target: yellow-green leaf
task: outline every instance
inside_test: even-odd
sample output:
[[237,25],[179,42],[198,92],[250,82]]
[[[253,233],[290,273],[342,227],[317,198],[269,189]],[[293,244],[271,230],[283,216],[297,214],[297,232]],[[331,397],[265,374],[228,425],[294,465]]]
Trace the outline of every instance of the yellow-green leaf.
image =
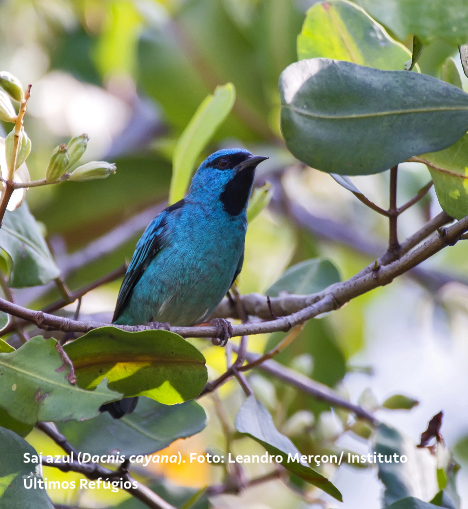
[[411,57],[411,53],[402,44],[395,41],[388,35],[384,28],[371,18],[364,10],[352,3],[342,0],[330,0],[314,4],[308,11],[302,30],[298,38],[298,56],[299,60],[320,57],[348,61],[357,64],[384,70],[403,70],[405,62]]
[[126,396],[145,396],[167,405],[176,404],[198,397],[207,380],[207,373],[204,356],[193,346],[177,334],[162,330],[150,330],[132,333],[113,327],[103,327],[92,331],[64,347],[74,365],[78,383],[83,388],[92,389],[107,378],[109,388],[119,392]]
[[209,95],[200,105],[178,141],[174,154],[173,161],[173,173],[170,190],[169,203],[173,203],[183,198],[188,188],[195,164],[201,152],[230,112],[235,100],[235,89],[233,84],[229,83],[225,85],[217,87],[213,95]]

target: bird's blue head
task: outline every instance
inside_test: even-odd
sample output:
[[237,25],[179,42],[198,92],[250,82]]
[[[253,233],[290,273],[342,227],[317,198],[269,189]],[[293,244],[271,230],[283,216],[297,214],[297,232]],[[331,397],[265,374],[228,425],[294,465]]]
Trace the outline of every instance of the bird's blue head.
[[225,211],[232,216],[236,216],[245,211],[251,191],[257,165],[264,160],[269,158],[262,156],[255,156],[245,149],[236,148],[220,150],[210,155],[199,167],[192,180],[187,198],[194,201],[209,202],[219,202]]

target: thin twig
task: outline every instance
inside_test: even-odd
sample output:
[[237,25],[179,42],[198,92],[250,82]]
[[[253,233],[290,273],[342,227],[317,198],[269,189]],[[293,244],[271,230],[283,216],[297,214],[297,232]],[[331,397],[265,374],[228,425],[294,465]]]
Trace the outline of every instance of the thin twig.
[[61,175],[56,181],[47,182],[45,178],[39,180],[27,182],[17,182],[13,183],[13,189],[29,188],[38,187],[47,185],[58,184],[69,179],[70,174],[66,173]]
[[[43,308],[41,311],[45,313],[52,313],[72,303],[76,300],[80,300],[80,303],[75,313],[75,320],[78,319],[77,313],[79,313],[79,307],[81,306],[81,298],[89,292],[122,276],[125,274],[127,266],[124,264],[113,271],[99,278],[95,281],[73,292],[69,292],[69,298],[70,300],[63,298]],[[10,324],[2,330],[2,335],[5,335],[16,330],[19,325],[23,325],[29,321],[22,320],[17,322],[16,324]]]
[[[285,475],[285,470],[282,468],[278,468],[278,469],[266,474],[253,479],[247,482],[244,489],[254,486],[262,484],[273,480],[280,479]],[[209,497],[216,496],[223,494],[237,494],[238,492],[235,487],[233,487],[227,484],[223,484],[221,485],[217,485],[211,486],[207,488],[206,493]]]
[[63,298],[67,305],[73,302],[76,299],[72,299],[70,290],[68,288],[64,280],[60,277],[54,279],[56,286]]
[[397,209],[397,211],[398,215],[399,215],[414,205],[422,199],[429,191],[432,187],[433,186],[433,182],[431,179],[431,181],[427,183],[424,187],[420,189],[416,195],[403,205]]
[[[103,480],[114,480],[118,479],[131,484],[130,488],[123,487],[123,489],[152,509],[175,509],[175,507],[165,501],[158,495],[147,487],[134,479],[127,473],[123,473],[107,469],[96,463],[82,463],[77,461],[65,462],[61,463],[54,461],[54,463],[48,463],[43,459],[42,464],[45,466],[54,467],[66,472],[72,471],[80,473],[84,475],[91,480],[97,480],[100,478]],[[67,440],[62,434],[58,432],[54,426],[48,423],[40,422],[35,426],[48,436],[64,450],[69,455],[78,459],[78,452]]]
[[[26,322],[19,319],[13,316],[11,316],[10,324],[9,325],[13,327],[16,331],[20,340],[23,344],[28,341],[28,337],[24,333],[23,329],[21,325]],[[0,285],[3,291],[4,296],[11,302],[14,303],[14,299],[13,294],[6,279],[0,272]]]
[[362,203],[376,212],[386,217],[390,217],[390,212],[380,207],[366,197],[364,194],[360,193],[353,192],[354,196],[359,199]]
[[238,381],[242,388],[244,392],[248,397],[253,395],[253,391],[244,375],[241,373],[239,371],[235,365],[233,365],[231,369],[232,369],[232,372]]
[[294,341],[303,329],[303,324],[292,329],[286,336],[277,346],[254,361],[247,364],[238,368],[238,371],[246,371],[251,369],[274,357],[282,351]]
[[388,210],[389,214],[389,239],[388,250],[390,253],[394,253],[398,256],[399,251],[400,247],[398,240],[398,235],[397,224],[398,218],[397,195],[397,185],[398,169],[398,165],[395,166],[390,169],[390,205]]
[[[310,395],[319,400],[327,403],[333,406],[343,408],[353,413],[357,416],[375,425],[378,423],[377,419],[365,409],[346,400],[332,389],[325,385],[315,381],[273,360],[268,360],[256,367],[262,370]],[[261,357],[257,354],[247,353],[247,358],[252,365]]]

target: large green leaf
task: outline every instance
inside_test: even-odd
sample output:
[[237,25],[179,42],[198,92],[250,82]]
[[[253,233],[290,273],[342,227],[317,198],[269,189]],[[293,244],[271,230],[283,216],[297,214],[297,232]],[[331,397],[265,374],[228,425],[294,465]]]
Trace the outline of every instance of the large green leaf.
[[59,429],[67,438],[71,444],[81,451],[102,455],[110,454],[114,450],[119,450],[120,454],[128,455],[135,454],[150,454],[163,449],[179,438],[186,438],[202,431],[206,425],[206,414],[202,407],[194,401],[171,406],[163,405],[149,398],[140,398],[135,411],[119,419],[113,419],[107,411],[94,419],[83,422],[70,421],[58,425]]
[[382,26],[377,23],[361,8],[349,2],[342,0],[327,0],[315,4],[308,11],[301,33],[298,38],[297,46],[299,59],[307,59],[321,57],[347,61],[384,70],[403,70],[405,62],[412,57],[406,47],[390,38]]
[[200,105],[195,114],[179,139],[174,152],[173,163],[173,173],[170,190],[169,202],[173,203],[183,198],[188,188],[195,164],[200,154],[212,137],[220,125],[226,118],[232,109],[235,99],[235,87],[230,83],[217,87],[213,95],[208,96]]
[[330,260],[323,258],[316,258],[307,260],[288,268],[280,278],[264,292],[271,297],[276,297],[282,292],[286,292],[292,294],[304,295],[318,292],[341,280],[338,270]]
[[86,388],[94,388],[106,378],[109,382],[108,386],[113,390],[120,392],[125,396],[146,396],[166,405],[176,404],[198,397],[207,380],[207,373],[204,356],[193,346],[177,334],[162,330],[151,330],[132,333],[113,327],[104,327],[94,330],[63,347],[74,364],[79,386]]
[[416,159],[422,162],[427,161],[431,166],[428,167],[434,182],[435,190],[440,204],[444,211],[454,218],[459,219],[468,215],[468,134],[465,134],[461,139],[445,150],[423,154]]
[[[37,457],[37,452],[25,441],[15,433],[11,431],[0,427],[0,442],[1,446],[0,463],[0,507],[6,509],[24,509],[28,508],[47,509],[53,509],[53,506],[49,498],[45,489],[40,487],[36,482],[43,479],[40,473],[40,467],[37,463],[25,462],[25,454],[30,458]],[[25,485],[29,486],[29,482],[33,483],[31,489],[27,489]]]
[[88,391],[70,383],[67,379],[70,367],[64,364],[56,348],[57,342],[53,339],[46,339],[38,336],[31,339],[19,349],[11,353],[0,353],[0,407],[6,410],[11,417],[23,423],[32,425],[39,421],[65,421],[71,419],[89,419],[98,415],[98,409],[102,404],[117,399],[120,395],[106,388],[105,382],[96,387],[95,391]]
[[356,0],[369,14],[389,28],[403,41],[410,35],[417,35],[425,45],[433,39],[441,39],[451,44],[456,45],[464,44],[468,39],[468,11],[465,0],[436,0],[424,1],[392,0]]
[[[266,408],[251,395],[242,406],[237,414],[235,421],[235,427],[241,433],[246,434],[262,445],[271,455],[280,456],[282,459],[281,464],[285,468],[313,485],[318,487],[341,502],[342,496],[338,489],[327,479],[313,469],[305,462],[300,460],[301,454],[289,438],[283,435],[276,429],[271,416]],[[295,457],[299,461],[294,461]]]
[[0,231],[0,247],[5,250],[12,259],[13,265],[10,277],[10,287],[25,287],[45,284],[59,276],[60,272],[53,259],[34,218],[29,211],[27,204],[23,203],[21,207],[13,211],[6,211]]
[[346,175],[361,175],[381,172],[413,156],[426,152],[443,149],[456,142],[468,130],[468,95],[456,87],[429,76],[405,71],[383,71],[360,66],[347,62],[319,58],[300,61],[289,66],[281,75],[280,86],[282,108],[281,119],[282,132],[289,150],[300,160],[319,170]]
[[[417,497],[428,500],[432,498],[439,490],[436,475],[436,460],[427,449],[418,449],[415,444],[396,430],[384,424],[378,426],[375,439],[374,452],[388,458],[392,456],[392,461],[388,463],[384,461],[378,463],[378,475],[385,487],[384,498],[384,504],[388,505],[406,497]],[[394,454],[398,459],[405,455],[407,459],[405,463],[394,461]],[[409,504],[408,508],[413,507]]]

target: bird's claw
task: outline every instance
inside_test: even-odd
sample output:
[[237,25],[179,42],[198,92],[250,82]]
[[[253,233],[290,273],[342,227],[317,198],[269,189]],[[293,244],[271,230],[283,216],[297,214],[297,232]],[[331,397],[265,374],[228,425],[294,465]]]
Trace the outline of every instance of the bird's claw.
[[231,323],[227,320],[221,318],[217,318],[210,321],[210,324],[216,327],[216,336],[211,339],[212,344],[216,346],[220,346],[224,347],[232,336],[233,335],[233,331]]
[[161,329],[165,330],[170,331],[170,324],[166,322],[149,322],[147,325],[151,327],[153,329]]

